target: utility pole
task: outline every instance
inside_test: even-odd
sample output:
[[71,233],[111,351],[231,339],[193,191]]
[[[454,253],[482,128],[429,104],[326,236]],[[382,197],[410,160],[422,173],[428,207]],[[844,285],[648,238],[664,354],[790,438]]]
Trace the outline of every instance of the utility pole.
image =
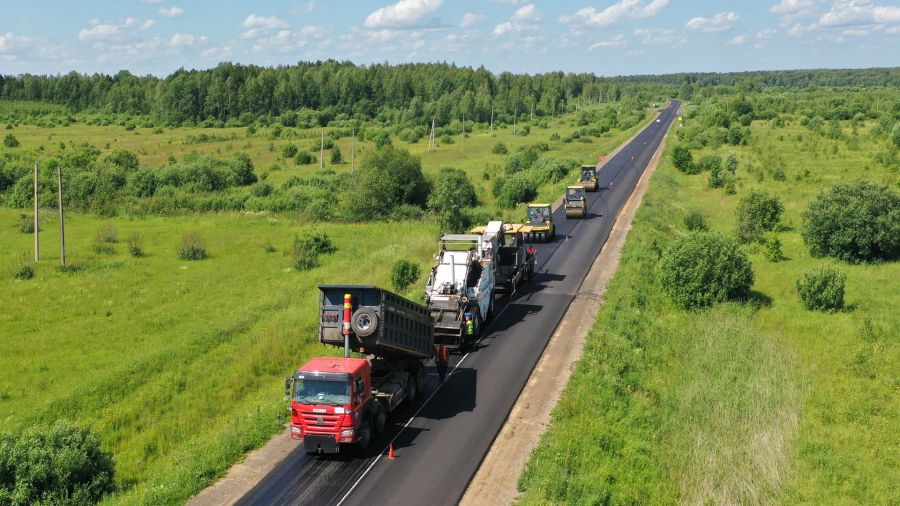
[[351,174],[353,174],[355,170],[355,130],[353,130],[352,138],[351,143]]
[[57,167],[58,185],[58,204],[59,214],[60,232],[61,254],[61,264],[64,268],[66,264],[65,242],[64,219],[64,212],[63,197],[61,175],[61,171],[60,167]]
[[35,251],[34,256],[35,262],[39,262],[40,256],[39,231],[39,176],[37,163],[34,166],[34,199],[33,197],[34,205],[34,243]]
[[435,118],[433,117],[432,121],[431,130],[429,138],[429,144],[428,151],[431,152],[435,150]]
[[321,133],[320,154],[320,169],[324,168],[324,130],[322,130]]

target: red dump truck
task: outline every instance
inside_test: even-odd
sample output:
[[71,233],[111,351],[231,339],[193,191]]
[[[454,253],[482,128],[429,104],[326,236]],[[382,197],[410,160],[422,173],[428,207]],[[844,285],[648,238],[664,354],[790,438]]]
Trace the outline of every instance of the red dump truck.
[[[425,388],[424,362],[431,358],[434,352],[433,322],[426,308],[391,292],[372,286],[342,285],[321,285],[319,337],[321,343],[345,347],[344,357],[321,357],[312,359],[298,369],[286,382],[286,392],[291,397],[291,439],[302,440],[307,453],[339,453],[343,447],[354,447],[362,451],[384,430],[387,417],[405,402],[413,403]],[[350,351],[362,354],[367,358],[351,358]]]

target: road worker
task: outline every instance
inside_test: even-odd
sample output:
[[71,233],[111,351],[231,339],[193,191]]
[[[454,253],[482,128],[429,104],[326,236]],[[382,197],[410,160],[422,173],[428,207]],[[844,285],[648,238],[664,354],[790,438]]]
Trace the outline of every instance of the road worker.
[[449,355],[447,349],[444,345],[437,345],[435,352],[435,362],[440,382],[443,383],[445,378],[448,366],[449,359]]
[[467,337],[471,340],[474,336],[474,322],[471,316],[467,314],[465,324],[465,332]]

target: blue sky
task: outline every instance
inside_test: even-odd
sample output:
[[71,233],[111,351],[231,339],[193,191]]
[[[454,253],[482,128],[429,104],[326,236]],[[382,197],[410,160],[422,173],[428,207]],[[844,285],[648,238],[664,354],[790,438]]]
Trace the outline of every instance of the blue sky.
[[129,71],[139,74],[167,75],[178,68],[209,68],[222,61],[271,65],[330,58],[358,63],[444,61],[516,72],[583,71],[603,75],[802,68],[900,66],[900,3],[896,0],[766,0],[744,1],[676,0],[534,1],[512,0],[302,0],[298,1],[150,0],[4,1],[0,23],[0,74]]

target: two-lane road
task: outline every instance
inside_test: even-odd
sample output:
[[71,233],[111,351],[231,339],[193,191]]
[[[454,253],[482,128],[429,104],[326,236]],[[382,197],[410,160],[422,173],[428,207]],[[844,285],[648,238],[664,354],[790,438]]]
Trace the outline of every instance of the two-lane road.
[[[599,175],[601,186],[609,189],[588,194],[589,214],[585,219],[566,219],[562,207],[553,212],[558,234],[554,242],[536,245],[538,263],[535,281],[511,300],[498,299],[496,315],[476,349],[467,355],[454,357],[453,372],[439,388],[434,371],[430,369],[428,398],[395,418],[386,435],[367,457],[308,457],[300,446],[241,500],[241,504],[347,504],[436,505],[457,504],[508,415],[556,327],[579,288],[590,267],[610,233],[614,221],[663,138],[680,104],[675,101],[605,165]],[[392,440],[397,458],[388,461],[385,445]]]

